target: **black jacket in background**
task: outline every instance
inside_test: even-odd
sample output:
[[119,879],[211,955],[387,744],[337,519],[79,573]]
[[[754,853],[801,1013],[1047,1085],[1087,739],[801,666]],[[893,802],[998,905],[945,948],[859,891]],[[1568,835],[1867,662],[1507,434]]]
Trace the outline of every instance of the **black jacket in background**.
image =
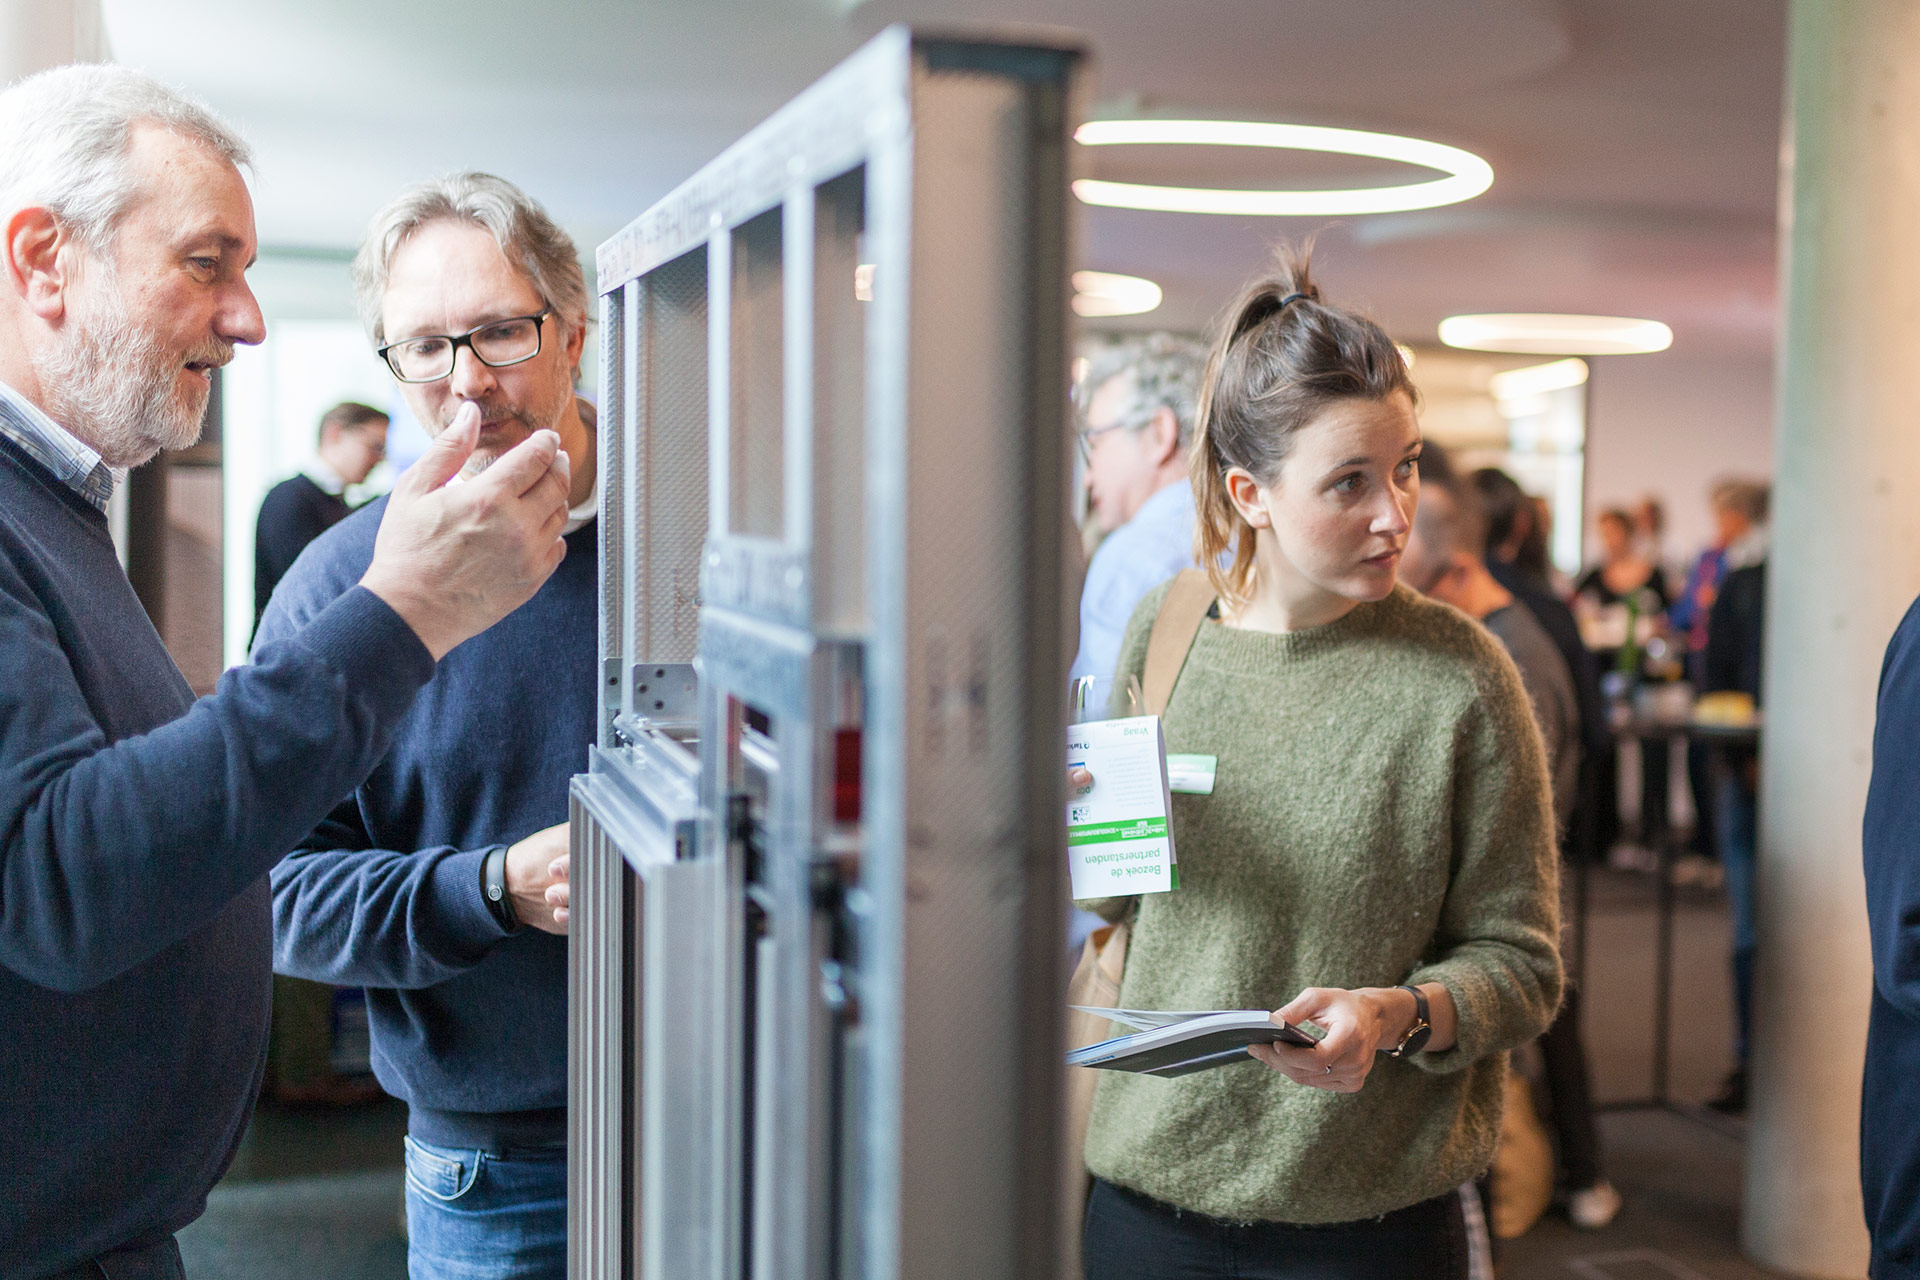
[[1704,656],[1704,692],[1735,691],[1747,693],[1758,701],[1761,691],[1762,657],[1766,567],[1764,562],[1729,572],[1722,581],[1709,615],[1707,644]]
[[1560,652],[1572,677],[1581,724],[1581,740],[1589,759],[1612,747],[1612,734],[1600,685],[1598,663],[1581,638],[1577,622],[1569,606],[1546,587],[1511,564],[1489,560],[1487,566],[1495,580],[1531,612]]
[[276,485],[263,500],[256,524],[254,613],[256,628],[275,587],[303,550],[314,539],[348,515],[351,509],[342,497],[328,493],[303,473]]

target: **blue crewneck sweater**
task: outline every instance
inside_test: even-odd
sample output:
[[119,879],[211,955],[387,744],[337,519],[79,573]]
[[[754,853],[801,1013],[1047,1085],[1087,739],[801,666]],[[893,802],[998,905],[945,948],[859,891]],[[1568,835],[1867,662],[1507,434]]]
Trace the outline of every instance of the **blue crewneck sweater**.
[[1872,1241],[1873,1280],[1913,1280],[1920,1275],[1920,1094],[1914,1087],[1920,1079],[1920,601],[1916,601],[1900,624],[1887,649],[1880,680],[1871,779],[1865,815],[1863,847],[1874,978],[1863,1085],[1860,1159],[1865,1210]]
[[[566,940],[526,926],[509,936],[495,920],[481,895],[481,864],[486,852],[568,819],[568,780],[584,770],[596,732],[598,580],[596,524],[591,521],[567,537],[567,557],[535,597],[494,627],[448,653],[397,731],[391,748],[357,792],[273,873],[276,968],[282,973],[368,989],[373,1067],[384,1088],[411,1104],[410,1129],[419,1140],[439,1145],[490,1149],[564,1141],[566,1086]],[[312,543],[277,588],[260,625],[259,644],[266,647],[320,615],[366,570],[386,503],[383,498],[351,515]]]
[[155,1243],[194,1219],[231,1159],[260,1083],[268,1018],[270,943],[267,869],[364,777],[434,664],[398,615],[365,589],[347,590],[300,635],[260,649],[255,665],[225,674],[215,694],[196,702],[135,597],[116,557],[104,516],[11,441],[0,437],[0,881],[0,1259],[0,1277],[34,1280],[116,1248]]

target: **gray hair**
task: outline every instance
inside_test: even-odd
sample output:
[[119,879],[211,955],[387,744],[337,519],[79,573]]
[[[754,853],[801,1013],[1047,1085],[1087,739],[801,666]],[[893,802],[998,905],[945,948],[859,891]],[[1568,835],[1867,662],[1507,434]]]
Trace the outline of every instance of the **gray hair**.
[[1145,426],[1162,405],[1172,410],[1178,424],[1178,446],[1184,449],[1191,443],[1201,382],[1207,359],[1207,349],[1195,340],[1165,331],[1112,338],[1090,356],[1085,383],[1086,402],[1107,383],[1123,375],[1130,375],[1130,397],[1119,419],[1135,430]]
[[356,301],[367,332],[377,347],[386,341],[380,312],[394,253],[422,226],[441,219],[468,222],[490,232],[506,258],[527,278],[551,309],[563,333],[584,328],[589,294],[573,241],[532,198],[511,182],[484,172],[464,171],[409,187],[375,215],[352,267]]
[[1764,482],[1742,479],[1730,478],[1721,480],[1713,486],[1710,498],[1715,507],[1733,512],[1745,518],[1750,524],[1761,525],[1768,523],[1770,504],[1770,486]]
[[119,222],[140,193],[128,159],[133,126],[148,122],[201,145],[237,168],[252,164],[250,151],[238,134],[207,107],[137,71],[111,64],[77,64],[46,70],[20,80],[0,93],[0,209],[46,208],[88,249],[98,254],[111,246]]

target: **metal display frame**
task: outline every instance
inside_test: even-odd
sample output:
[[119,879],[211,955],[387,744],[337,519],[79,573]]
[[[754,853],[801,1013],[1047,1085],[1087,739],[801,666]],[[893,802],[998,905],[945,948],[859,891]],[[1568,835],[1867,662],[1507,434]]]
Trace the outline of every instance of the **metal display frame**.
[[1062,753],[1068,624],[1068,155],[1081,55],[1069,48],[938,38],[889,28],[599,249],[605,386],[600,420],[603,714],[589,772],[573,781],[569,1271],[576,1280],[946,1280],[1055,1276],[1059,1262],[1065,900]]

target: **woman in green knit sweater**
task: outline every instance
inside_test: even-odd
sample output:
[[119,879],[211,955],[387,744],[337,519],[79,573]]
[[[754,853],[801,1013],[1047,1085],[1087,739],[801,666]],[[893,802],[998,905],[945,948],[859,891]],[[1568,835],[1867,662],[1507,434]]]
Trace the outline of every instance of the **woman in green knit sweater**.
[[[1212,794],[1173,797],[1181,886],[1170,893],[1084,903],[1111,920],[1134,915],[1120,1005],[1164,1009],[1275,1008],[1274,1019],[1317,1024],[1328,1033],[1316,1048],[1255,1047],[1256,1064],[1170,1078],[1102,1072],[1084,1155],[1095,1180],[1084,1236],[1088,1280],[1211,1276],[1465,1280],[1466,1222],[1459,1190],[1488,1166],[1499,1130],[1506,1052],[1544,1030],[1561,998],[1553,824],[1543,752],[1516,669],[1495,640],[1464,615],[1395,584],[1417,497],[1420,434],[1405,361],[1377,324],[1320,300],[1302,254],[1237,302],[1210,361],[1192,458],[1201,563],[1214,566],[1215,614],[1201,625],[1163,714],[1168,751],[1218,757]],[[1123,645],[1115,689],[1140,676],[1164,586],[1141,603]]]

